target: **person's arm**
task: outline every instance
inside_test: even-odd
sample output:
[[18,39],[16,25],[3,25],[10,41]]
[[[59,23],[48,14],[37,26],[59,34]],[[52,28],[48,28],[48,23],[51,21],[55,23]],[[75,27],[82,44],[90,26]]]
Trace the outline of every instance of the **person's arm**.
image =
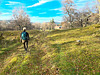
[[22,42],[21,34],[22,34],[21,32],[20,37],[20,42]]
[[28,41],[30,38],[28,33],[27,32]]

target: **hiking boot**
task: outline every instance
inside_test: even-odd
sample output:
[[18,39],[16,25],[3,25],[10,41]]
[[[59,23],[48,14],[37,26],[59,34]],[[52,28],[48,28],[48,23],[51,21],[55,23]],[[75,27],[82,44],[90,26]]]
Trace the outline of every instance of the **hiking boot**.
[[25,51],[27,51],[27,48],[25,48]]

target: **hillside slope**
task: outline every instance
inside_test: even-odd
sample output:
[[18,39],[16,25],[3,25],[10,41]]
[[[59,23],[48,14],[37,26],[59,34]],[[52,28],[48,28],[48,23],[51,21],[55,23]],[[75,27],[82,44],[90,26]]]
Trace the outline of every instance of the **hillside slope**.
[[[88,75],[92,75],[92,74],[96,75],[100,75],[100,25],[94,25],[83,28],[74,29],[66,30],[56,30],[49,32],[35,32],[31,31],[29,32],[31,35],[31,39],[29,43],[29,52],[25,54],[22,44],[18,45],[10,50],[10,54],[11,55],[7,55],[8,51],[4,54],[2,56],[2,52],[1,55],[2,59],[0,59],[2,66],[0,72],[1,75],[84,75],[84,74]],[[80,40],[80,42],[77,42],[77,40]]]

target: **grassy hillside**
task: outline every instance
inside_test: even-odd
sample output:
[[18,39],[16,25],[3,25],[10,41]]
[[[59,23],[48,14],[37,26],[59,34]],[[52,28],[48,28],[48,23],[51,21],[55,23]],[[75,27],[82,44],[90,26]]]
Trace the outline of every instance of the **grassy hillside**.
[[[31,38],[29,42],[29,46],[28,53],[25,52],[21,43],[19,43],[19,31],[15,32],[17,33],[11,32],[4,32],[4,43],[2,42],[1,41],[2,45],[0,44],[0,67],[0,75],[100,75],[100,25],[94,25],[83,28],[74,29],[66,30],[56,30],[49,32],[50,31],[45,32],[33,31],[28,31],[30,34]],[[12,37],[11,35],[8,35],[8,33],[12,33]],[[3,45],[5,42],[8,44]],[[77,40],[80,40],[80,42],[77,42]],[[12,40],[10,39],[15,38]],[[17,36],[16,37],[16,38],[13,37]],[[7,39],[6,37],[7,35]],[[4,46],[6,45],[6,47]]]

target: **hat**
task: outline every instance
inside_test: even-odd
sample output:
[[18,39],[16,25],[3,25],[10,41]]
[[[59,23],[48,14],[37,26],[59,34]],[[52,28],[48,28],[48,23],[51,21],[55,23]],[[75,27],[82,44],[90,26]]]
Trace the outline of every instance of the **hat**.
[[23,30],[26,30],[26,27],[24,27]]

